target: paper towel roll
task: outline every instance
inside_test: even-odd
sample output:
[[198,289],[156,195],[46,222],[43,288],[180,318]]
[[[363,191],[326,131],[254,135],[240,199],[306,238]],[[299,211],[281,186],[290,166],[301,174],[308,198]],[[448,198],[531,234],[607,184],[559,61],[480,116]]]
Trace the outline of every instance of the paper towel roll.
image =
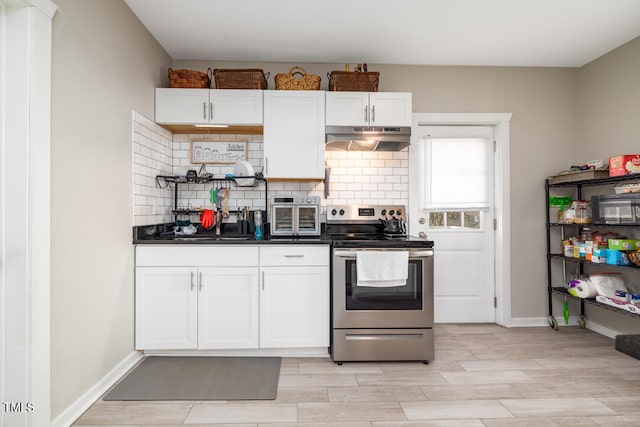
[[589,280],[581,280],[579,284],[576,285],[573,289],[576,295],[581,298],[593,298],[597,295],[597,291],[595,285]]
[[593,274],[589,276],[589,279],[594,286],[598,295],[603,295],[609,298],[615,298],[615,291],[618,290],[627,291],[620,273],[606,273]]

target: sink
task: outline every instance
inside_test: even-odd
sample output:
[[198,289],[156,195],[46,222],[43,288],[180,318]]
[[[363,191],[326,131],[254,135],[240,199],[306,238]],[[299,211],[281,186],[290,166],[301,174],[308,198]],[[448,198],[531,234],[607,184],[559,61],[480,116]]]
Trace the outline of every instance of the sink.
[[231,240],[239,241],[243,241],[250,240],[252,237],[242,236],[191,236],[187,237],[175,237],[174,240],[177,241],[209,241],[207,240],[216,241],[233,241]]

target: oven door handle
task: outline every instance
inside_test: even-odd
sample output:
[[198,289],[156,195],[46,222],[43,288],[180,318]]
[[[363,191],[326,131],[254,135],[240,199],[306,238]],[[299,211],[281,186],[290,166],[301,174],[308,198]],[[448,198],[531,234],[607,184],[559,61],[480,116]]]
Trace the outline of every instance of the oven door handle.
[[[357,251],[353,251],[349,250],[348,251],[338,250],[334,250],[333,254],[335,257],[347,259],[356,259],[356,255]],[[419,251],[409,251],[409,259],[413,258],[430,257],[434,255],[433,250],[421,250]]]

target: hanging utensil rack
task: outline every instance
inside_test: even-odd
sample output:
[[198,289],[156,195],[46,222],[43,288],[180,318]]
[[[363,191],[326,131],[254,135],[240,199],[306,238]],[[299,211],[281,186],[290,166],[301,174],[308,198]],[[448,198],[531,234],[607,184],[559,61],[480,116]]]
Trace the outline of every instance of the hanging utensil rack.
[[226,176],[222,177],[208,176],[198,176],[189,181],[186,176],[179,176],[157,175],[155,179],[157,188],[171,188],[173,184],[174,192],[174,208],[172,212],[174,215],[174,221],[177,221],[178,215],[200,214],[201,210],[178,209],[178,189],[180,184],[199,184],[216,183],[224,186],[227,185],[236,184],[236,179],[249,178],[255,178],[254,188],[258,182],[264,182],[265,188],[265,211],[268,206],[268,182],[264,177],[262,173],[257,173],[252,176]]

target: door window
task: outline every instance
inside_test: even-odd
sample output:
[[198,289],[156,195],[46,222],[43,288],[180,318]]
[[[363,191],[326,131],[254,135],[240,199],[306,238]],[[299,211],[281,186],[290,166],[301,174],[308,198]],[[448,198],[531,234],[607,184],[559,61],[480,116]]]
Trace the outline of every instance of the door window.
[[445,211],[429,212],[429,228],[442,230],[449,229],[459,229],[480,230],[482,224],[481,215],[484,213],[476,209],[475,211]]
[[[453,211],[489,209],[490,204],[490,183],[492,163],[492,143],[489,139],[479,138],[450,139],[440,138],[424,138],[424,171],[423,196],[423,207],[424,211],[442,210]],[[465,215],[460,214],[460,226]]]

